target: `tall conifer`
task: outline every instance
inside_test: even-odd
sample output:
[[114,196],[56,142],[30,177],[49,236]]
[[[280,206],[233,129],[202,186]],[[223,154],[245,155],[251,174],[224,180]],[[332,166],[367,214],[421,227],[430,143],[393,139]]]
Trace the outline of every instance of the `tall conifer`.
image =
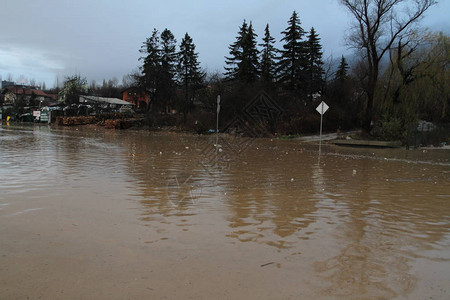
[[176,66],[177,61],[176,44],[176,40],[173,34],[170,30],[166,28],[161,34],[160,41],[161,39],[161,69],[160,76],[161,82],[160,86],[161,92],[161,102],[163,106],[162,108],[166,110],[172,103],[174,95],[175,84]]
[[239,69],[237,75],[237,79],[241,81],[246,83],[250,83],[254,82],[258,79],[259,75],[259,63],[258,59],[259,51],[257,50],[256,33],[255,34],[251,21],[247,31],[247,34],[243,37],[242,50],[242,58],[239,64],[238,62]]
[[227,67],[225,67],[227,80],[237,80],[244,83],[251,83],[256,81],[259,76],[259,69],[258,58],[259,52],[257,48],[256,36],[251,21],[249,26],[244,20],[235,42],[229,46],[230,52],[230,56],[226,58]]
[[277,71],[278,71],[280,82],[284,85],[287,90],[295,92],[303,92],[306,79],[305,71],[307,67],[307,49],[306,44],[303,39],[305,32],[300,25],[300,21],[296,12],[294,11],[288,23],[288,27],[281,34],[285,36],[281,40],[284,44],[282,49]]
[[225,74],[226,78],[232,80],[237,78],[239,68],[239,64],[242,60],[243,56],[243,51],[242,47],[243,43],[248,31],[248,25],[244,19],[242,26],[239,27],[239,31],[235,42],[229,46],[229,52],[230,56],[226,57],[226,65],[225,70],[226,70]]
[[200,69],[200,64],[198,61],[198,54],[195,50],[195,45],[191,37],[186,33],[180,44],[180,50],[178,53],[178,77],[180,85],[184,88],[184,102],[182,106],[184,112],[187,112],[192,103],[190,102],[194,95],[194,91],[200,87],[203,81],[205,75]]
[[260,78],[263,83],[272,83],[276,76],[276,58],[278,50],[274,46],[275,42],[275,38],[271,36],[268,23],[265,28],[265,34],[262,40],[264,42],[259,45],[262,47],[260,58]]
[[320,39],[314,28],[311,28],[310,32],[308,36],[307,44],[308,54],[308,62],[306,71],[307,75],[308,96],[312,99],[314,94],[321,93],[324,83],[323,76],[324,74],[322,56],[322,47],[320,43]]
[[139,77],[139,82],[142,87],[150,94],[151,102],[153,103],[158,101],[158,97],[160,81],[161,59],[161,47],[160,38],[158,30],[154,29],[152,33],[151,37],[147,38],[141,47],[140,52],[146,55],[139,58],[143,63],[140,69],[142,76]]
[[338,81],[343,81],[348,78],[347,77],[348,67],[349,69],[348,64],[344,56],[342,56],[339,66],[335,74],[335,78],[334,79]]

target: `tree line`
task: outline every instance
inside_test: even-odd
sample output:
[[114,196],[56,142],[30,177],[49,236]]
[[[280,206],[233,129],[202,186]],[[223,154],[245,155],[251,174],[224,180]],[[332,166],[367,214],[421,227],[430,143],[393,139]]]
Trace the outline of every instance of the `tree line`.
[[[257,35],[254,30],[252,22],[248,23],[244,20],[239,29],[236,41],[229,46],[229,56],[225,57],[225,70],[223,80],[235,84],[241,84],[250,85],[259,82],[271,88],[279,87],[288,92],[292,93],[297,98],[307,97],[311,98],[316,93],[321,93],[324,85],[323,74],[322,48],[318,34],[313,27],[307,34],[301,26],[298,14],[294,11],[283,34],[282,42],[284,42],[283,49],[277,49],[274,45],[276,41],[271,35],[268,23],[265,28],[265,34],[260,43],[257,42]],[[195,46],[191,37],[186,33],[177,50],[175,37],[169,29],[165,29],[160,33],[155,28],[151,36],[143,43],[140,52],[145,55],[140,58],[142,65],[140,69],[142,75],[138,77],[140,84],[150,92],[155,105],[165,107],[171,104],[174,96],[174,88],[182,88],[184,93],[183,99],[188,105],[197,90],[203,87],[205,83],[205,72],[201,70]]]
[[[167,28],[160,32],[156,28],[141,46],[140,70],[128,76],[130,85],[138,85],[150,95],[149,113],[164,114],[174,109],[184,114],[183,122],[205,123],[204,128],[213,128],[217,94],[221,96],[223,122],[232,119],[260,90],[265,90],[284,111],[283,116],[271,130],[281,134],[294,134],[318,131],[319,117],[314,108],[324,99],[331,107],[324,120],[327,130],[362,128],[369,134],[385,138],[401,138],[409,127],[420,119],[440,123],[450,123],[449,70],[449,38],[446,34],[429,32],[417,26],[427,9],[436,4],[436,0],[339,0],[355,21],[348,38],[348,44],[356,50],[350,61],[342,55],[336,68],[324,63],[320,36],[313,27],[306,31],[302,28],[299,16],[295,10],[289,19],[278,43],[271,33],[269,24],[265,25],[264,35],[259,39],[252,22],[243,21],[233,42],[229,44],[228,54],[224,59],[224,73],[207,74],[200,66],[199,55],[193,40],[187,32],[179,44],[171,31]],[[104,82],[102,88],[96,87],[99,93],[106,94],[108,84]]]
[[307,35],[302,27],[298,14],[294,11],[288,22],[288,27],[281,32],[283,45],[281,50],[275,47],[275,40],[270,33],[269,24],[266,25],[262,42],[258,45],[256,40],[257,36],[254,31],[252,23],[248,24],[245,20],[239,28],[238,35],[235,42],[229,46],[229,54],[226,58],[225,76],[227,80],[248,84],[253,84],[258,81],[266,86],[277,87],[303,100],[312,99],[313,95],[322,93],[324,83],[323,74],[322,48],[319,36],[312,27]]
[[204,109],[212,111],[217,93],[223,93],[225,115],[233,115],[249,101],[251,94],[263,88],[278,100],[279,96],[291,99],[287,109],[293,114],[299,111],[294,107],[301,104],[303,110],[323,93],[325,83],[322,56],[322,48],[318,34],[313,27],[307,32],[302,28],[298,14],[294,11],[287,23],[287,28],[281,32],[283,46],[281,50],[275,47],[276,41],[271,34],[269,24],[266,25],[263,38],[258,42],[258,37],[254,30],[252,22],[243,21],[234,42],[229,45],[229,55],[225,57],[225,66],[223,74],[212,74],[208,77],[206,73],[201,68],[194,42],[187,32],[177,48],[177,42],[172,32],[167,28],[160,32],[155,28],[151,36],[144,42],[140,50],[141,54],[140,60],[142,64],[140,68],[140,74],[136,78],[140,86],[148,92],[152,103],[149,109],[153,111],[166,112],[173,108],[177,109],[186,115],[194,109],[194,102],[200,103]]

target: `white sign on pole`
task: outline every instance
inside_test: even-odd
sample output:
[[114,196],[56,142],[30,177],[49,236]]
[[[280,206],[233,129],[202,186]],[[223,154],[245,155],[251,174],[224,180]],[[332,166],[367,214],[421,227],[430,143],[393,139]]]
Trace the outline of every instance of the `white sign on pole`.
[[323,100],[318,106],[316,109],[321,115],[320,126],[320,131],[319,148],[319,158],[320,160],[321,151],[321,147],[322,133],[322,129],[323,117],[324,113],[328,110],[329,107]]
[[323,101],[317,106],[316,110],[322,115],[329,109],[329,106]]
[[220,111],[220,95],[218,95],[217,100],[217,113],[221,112]]
[[218,95],[217,98],[217,108],[216,125],[216,150],[218,150],[218,141],[219,135],[218,137],[219,129],[219,120],[220,104],[220,95]]

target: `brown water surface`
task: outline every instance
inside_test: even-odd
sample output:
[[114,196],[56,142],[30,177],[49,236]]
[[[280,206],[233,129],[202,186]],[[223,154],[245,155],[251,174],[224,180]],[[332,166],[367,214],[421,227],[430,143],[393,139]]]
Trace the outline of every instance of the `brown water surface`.
[[62,128],[6,126],[0,128],[0,299],[450,299],[450,152],[443,150],[393,150],[345,148],[325,145],[319,161],[317,145],[292,140],[223,138],[219,150],[213,147],[214,137],[140,131],[108,131],[93,127]]

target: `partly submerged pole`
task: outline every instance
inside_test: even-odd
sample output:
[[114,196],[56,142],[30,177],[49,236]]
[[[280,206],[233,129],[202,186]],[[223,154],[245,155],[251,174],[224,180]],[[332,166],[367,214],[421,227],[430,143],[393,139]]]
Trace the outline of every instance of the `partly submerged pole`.
[[321,154],[321,146],[322,136],[322,132],[323,116],[324,113],[323,108],[324,108],[322,104],[321,106],[321,112],[320,129],[319,146],[319,157]]
[[216,147],[218,150],[218,146],[219,130],[219,120],[220,104],[220,95],[218,95],[217,98],[217,109],[216,126]]
[[319,147],[319,157],[321,153],[321,149],[322,133],[323,115],[328,109],[329,108],[327,104],[323,101],[316,107],[316,110],[320,113],[321,117],[320,124],[320,130]]

